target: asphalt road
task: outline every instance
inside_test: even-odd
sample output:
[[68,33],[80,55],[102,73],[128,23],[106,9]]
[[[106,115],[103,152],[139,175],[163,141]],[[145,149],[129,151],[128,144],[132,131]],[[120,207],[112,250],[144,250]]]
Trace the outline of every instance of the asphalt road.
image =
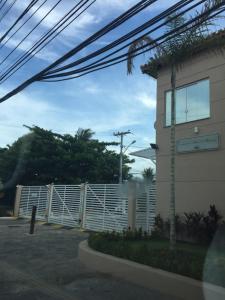
[[88,234],[75,229],[69,229],[46,225],[37,224],[34,236],[29,236],[29,224],[24,220],[5,220],[0,218],[0,300],[71,300],[121,300],[172,300],[172,298],[161,294],[157,292],[140,287],[119,279],[103,274],[97,273],[84,267],[77,258],[79,242],[87,238]]

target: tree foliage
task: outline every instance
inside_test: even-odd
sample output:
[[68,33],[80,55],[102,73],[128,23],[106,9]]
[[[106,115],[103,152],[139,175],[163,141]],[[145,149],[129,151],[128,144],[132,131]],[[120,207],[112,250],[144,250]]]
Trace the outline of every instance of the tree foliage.
[[[181,15],[179,10],[167,17],[164,33],[168,34],[174,30],[176,30],[176,34],[171,34],[171,39],[166,39],[163,43],[157,44],[151,36],[144,36],[134,41],[128,51],[127,70],[129,75],[131,74],[134,66],[134,55],[137,53],[133,52],[145,44],[149,46],[152,50],[149,51],[150,57],[148,64],[142,67],[142,71],[156,78],[158,69],[164,66],[169,66],[173,63],[176,67],[180,67],[187,58],[189,59],[195,54],[197,50],[203,50],[217,49],[217,45],[214,46],[209,38],[212,33],[210,30],[214,24],[216,19],[223,18],[220,16],[213,17],[212,11],[217,12],[221,11],[225,5],[223,0],[208,0],[202,5],[201,9],[191,13],[190,15],[186,14]],[[185,25],[192,21],[193,21],[191,25]],[[222,5],[218,9],[218,5]],[[211,17],[211,19],[207,18]],[[224,41],[223,46],[224,48]]]
[[[61,135],[36,126],[29,128],[30,132],[21,137],[11,145],[0,149],[0,178],[5,189],[13,189],[17,184],[26,185],[45,185],[50,183],[61,184],[79,184],[83,182],[98,183],[117,183],[119,171],[119,155],[115,151],[109,150],[107,146],[114,145],[117,143],[105,143],[93,138],[94,133],[89,129],[79,129],[74,136],[69,134]],[[128,164],[134,161],[130,160],[124,154],[123,176],[125,180],[130,177],[129,172],[130,168]]]
[[145,178],[143,179],[149,180],[153,180],[154,176],[154,171],[150,166],[149,168],[145,168],[142,174],[142,176]]

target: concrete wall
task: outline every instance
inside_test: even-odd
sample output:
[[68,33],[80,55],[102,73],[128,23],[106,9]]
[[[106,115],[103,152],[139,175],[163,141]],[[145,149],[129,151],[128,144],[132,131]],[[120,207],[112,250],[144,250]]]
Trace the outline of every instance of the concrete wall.
[[[210,204],[215,204],[220,213],[225,217],[225,56],[222,54],[209,53],[194,58],[183,64],[182,68],[178,70],[177,77],[177,87],[197,81],[202,79],[209,78],[210,82],[211,117],[207,119],[176,125],[176,140],[183,138],[188,138],[215,133],[219,133],[220,137],[220,146],[219,150],[211,151],[197,152],[182,154],[176,154],[176,210],[179,214],[190,211],[198,211],[207,212]],[[170,70],[167,69],[160,72],[157,85],[157,108],[156,137],[159,148],[157,152],[157,212],[161,214],[165,219],[169,214],[170,186],[170,128],[164,128],[165,114],[165,92],[171,88],[170,81]],[[199,134],[194,133],[194,127],[199,126]]]

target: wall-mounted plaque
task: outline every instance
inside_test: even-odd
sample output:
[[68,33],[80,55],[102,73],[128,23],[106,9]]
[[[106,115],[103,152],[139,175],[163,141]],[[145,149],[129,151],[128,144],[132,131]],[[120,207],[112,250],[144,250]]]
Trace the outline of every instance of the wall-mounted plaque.
[[176,142],[176,147],[177,153],[184,153],[202,151],[217,150],[219,147],[219,134],[215,133],[216,134],[212,134],[203,136],[197,136],[199,137],[181,139]]

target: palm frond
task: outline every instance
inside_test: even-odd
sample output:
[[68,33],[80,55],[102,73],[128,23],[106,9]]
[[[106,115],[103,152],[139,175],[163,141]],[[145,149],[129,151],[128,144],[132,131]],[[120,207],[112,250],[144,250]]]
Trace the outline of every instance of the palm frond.
[[[184,60],[193,56],[196,52],[196,48],[202,48],[204,44],[211,44],[208,41],[209,37],[212,32],[211,27],[215,24],[215,20],[222,17],[220,16],[212,17],[215,12],[219,12],[225,8],[225,0],[207,0],[204,5],[202,5],[201,9],[196,11],[189,16],[180,14],[180,12],[177,12],[167,17],[167,24],[165,29],[165,33],[174,32],[174,28],[176,31],[176,35],[170,36],[172,37],[159,46],[155,44],[154,52],[150,57],[149,65],[151,66],[155,75],[154,67],[172,64],[177,68],[181,67]],[[146,36],[139,39],[135,40],[128,50],[127,68],[128,74],[132,74],[134,66],[134,53],[138,53],[138,48],[144,45],[151,43],[151,48],[154,41],[150,36]],[[191,24],[184,29],[184,23]],[[217,52],[219,47],[215,47]]]
[[[144,36],[139,39],[135,40],[131,45],[128,50],[127,68],[127,73],[131,75],[134,68],[134,55],[138,48],[144,45],[150,44],[154,43],[154,40],[149,36]],[[155,51],[160,51],[156,44],[156,46],[157,50]]]

